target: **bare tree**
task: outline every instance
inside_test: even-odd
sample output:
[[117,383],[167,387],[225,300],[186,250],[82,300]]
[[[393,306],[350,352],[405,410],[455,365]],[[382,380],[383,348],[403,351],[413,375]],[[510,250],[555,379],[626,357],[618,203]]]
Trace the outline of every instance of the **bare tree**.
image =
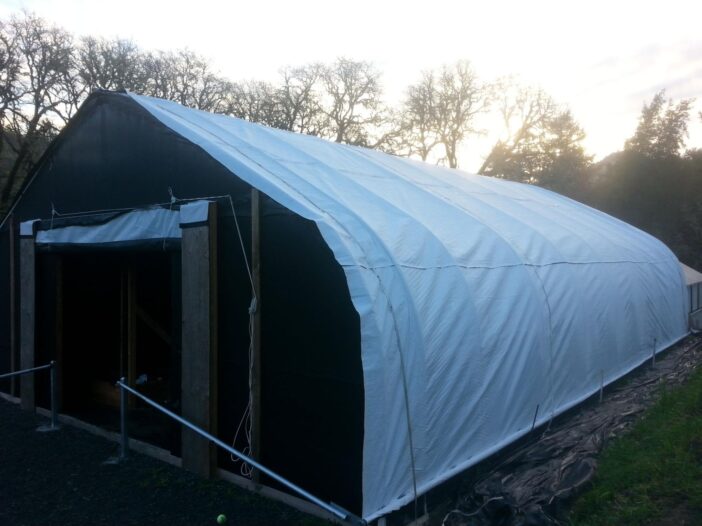
[[117,90],[124,89],[140,93],[145,91],[146,87],[142,53],[134,43],[128,40],[119,39],[109,40],[91,37],[83,37],[78,48],[78,72],[82,81],[90,92],[95,89]]
[[401,112],[400,128],[404,155],[417,155],[423,160],[427,160],[432,152],[439,146],[443,146],[445,156],[439,160],[445,162],[454,169],[458,166],[458,149],[470,135],[482,133],[476,126],[476,118],[488,110],[491,104],[492,91],[490,86],[479,81],[469,62],[459,61],[452,65],[446,65],[437,71],[425,71],[418,82],[409,86]]
[[143,58],[144,81],[145,93],[157,97],[172,100],[189,107],[209,111],[222,113],[226,112],[229,106],[229,97],[232,84],[212,71],[206,59],[188,50],[180,50],[175,52],[165,52],[161,51],[146,53]]
[[34,15],[26,14],[12,18],[6,28],[6,38],[16,46],[16,58],[19,68],[13,90],[14,97],[5,112],[3,130],[13,138],[4,143],[13,150],[14,159],[0,196],[0,203],[7,203],[17,182],[31,165],[35,158],[42,149],[40,145],[71,117],[79,102],[82,91],[76,75],[72,35],[57,27],[48,25],[44,20]]
[[261,81],[251,80],[232,84],[228,94],[226,113],[246,120],[278,128],[280,121],[279,110],[276,101],[276,89],[272,84]]
[[5,154],[7,141],[12,139],[8,134],[7,126],[11,111],[16,105],[21,97],[20,75],[21,71],[19,52],[17,44],[16,35],[6,23],[0,21],[0,167],[5,168],[8,160]]
[[418,156],[425,162],[430,154],[441,142],[439,131],[437,110],[438,96],[434,72],[425,72],[419,82],[408,87],[405,99],[401,109],[399,126],[403,153],[408,156]]
[[403,117],[401,111],[385,105],[380,116],[380,123],[372,128],[370,134],[372,141],[366,146],[390,154],[400,156],[407,156],[407,144],[404,130],[403,129]]
[[534,150],[529,144],[535,141],[543,133],[545,125],[557,115],[557,106],[551,97],[540,88],[528,87],[517,85],[512,78],[504,78],[495,83],[494,90],[496,108],[503,124],[503,135],[497,142],[477,173],[484,174],[497,175],[509,178],[522,179],[521,173],[524,163],[524,151]]
[[593,157],[586,155],[582,142],[586,134],[568,109],[557,105],[547,93],[539,88],[518,85],[512,78],[503,78],[496,81],[494,99],[497,112],[503,124],[503,132],[478,172],[526,183],[537,184],[566,193],[571,193],[578,188]]
[[437,132],[445,151],[445,160],[451,168],[458,168],[458,162],[457,151],[460,144],[470,135],[481,133],[475,126],[475,118],[489,109],[491,101],[491,87],[480,82],[472,67],[468,61],[460,61],[450,66],[444,66],[436,77],[436,120]]
[[328,128],[325,133],[336,142],[371,147],[376,147],[387,139],[383,136],[373,138],[373,132],[383,121],[383,106],[381,100],[382,90],[380,82],[380,74],[370,61],[355,61],[341,57],[332,64],[323,68],[322,77],[324,88],[323,110],[328,120]]
[[316,63],[296,67],[286,67],[281,70],[282,83],[276,92],[275,97],[278,108],[278,121],[277,126],[282,129],[312,135],[322,135],[328,127],[328,120],[322,109],[321,101],[320,88],[323,72],[323,65]]
[[174,85],[172,61],[172,54],[168,54],[158,51],[154,52],[147,52],[143,57],[143,63],[145,79],[145,86],[144,93],[155,97],[174,100],[177,95],[177,91]]
[[281,80],[279,85],[253,80],[232,84],[229,91],[226,113],[254,122],[290,131],[329,138],[338,142],[344,142],[394,152],[396,147],[394,140],[397,135],[394,118],[391,111],[383,106],[380,100],[379,74],[370,63],[338,59],[333,65],[314,63],[296,67],[287,67],[280,70]]

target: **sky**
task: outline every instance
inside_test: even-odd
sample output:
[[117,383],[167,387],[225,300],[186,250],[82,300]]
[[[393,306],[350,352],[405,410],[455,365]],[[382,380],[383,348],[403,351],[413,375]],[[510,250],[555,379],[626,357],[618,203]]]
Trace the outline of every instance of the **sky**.
[[[275,81],[279,67],[318,61],[330,61],[339,56],[373,61],[382,73],[386,102],[400,102],[406,86],[417,79],[420,72],[462,59],[470,60],[479,76],[486,81],[510,74],[525,84],[542,87],[559,102],[568,106],[587,133],[585,147],[597,160],[620,148],[635,128],[642,105],[663,87],[671,98],[697,98],[687,146],[702,146],[702,123],[697,113],[702,110],[702,1],[559,0],[470,1],[426,0],[298,0],[198,1],[126,0],[107,2],[92,0],[0,0],[0,17],[6,17],[25,8],[79,35],[129,38],[147,50],[186,48],[208,57],[217,70],[233,80],[254,78]],[[475,171],[499,132],[495,124],[484,137],[470,140],[464,147],[462,167]]]

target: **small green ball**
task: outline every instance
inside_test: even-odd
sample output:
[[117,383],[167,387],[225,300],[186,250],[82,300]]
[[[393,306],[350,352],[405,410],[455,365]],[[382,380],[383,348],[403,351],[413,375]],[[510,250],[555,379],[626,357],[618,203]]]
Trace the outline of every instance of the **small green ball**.
[[226,517],[224,514],[220,514],[217,518],[217,523],[221,525],[226,523],[227,518]]

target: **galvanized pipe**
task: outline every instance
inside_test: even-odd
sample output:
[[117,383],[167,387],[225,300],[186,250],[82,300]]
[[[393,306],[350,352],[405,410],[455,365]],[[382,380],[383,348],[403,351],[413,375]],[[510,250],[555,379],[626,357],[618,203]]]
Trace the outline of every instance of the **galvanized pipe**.
[[22,370],[17,371],[0,375],[0,380],[17,376],[28,374],[42,370],[51,368],[53,367],[52,363],[40,366]]
[[57,390],[56,371],[56,361],[52,361],[48,364],[44,365],[4,374],[0,375],[0,379],[13,378],[19,376],[30,374],[47,369],[50,369],[50,405],[51,415],[50,426],[40,426],[37,431],[54,431],[59,429],[58,422]]
[[50,389],[51,411],[51,429],[58,429],[57,397],[56,365],[56,362],[52,360],[49,365],[50,365]]
[[120,387],[120,454],[119,456],[120,460],[126,459],[128,455],[128,441],[127,418],[128,402],[126,389],[132,390],[125,384],[126,379],[123,377],[117,382],[117,386]]
[[[366,521],[334,504],[326,503],[303,489],[267,468],[253,459],[191,423],[128,386],[123,378],[116,383],[120,388],[123,397],[121,403],[123,416],[126,403],[126,392],[130,393],[178,422],[196,433],[209,440],[226,451],[265,474],[342,520],[352,523],[365,525]],[[125,438],[126,422],[123,422],[123,448],[125,448]]]

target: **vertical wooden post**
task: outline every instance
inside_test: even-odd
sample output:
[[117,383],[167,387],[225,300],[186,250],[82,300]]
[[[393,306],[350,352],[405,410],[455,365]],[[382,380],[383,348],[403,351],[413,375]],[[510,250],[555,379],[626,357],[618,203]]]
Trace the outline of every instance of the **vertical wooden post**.
[[[132,387],[135,387],[136,377],[136,346],[137,342],[136,333],[136,286],[134,272],[133,268],[130,266],[127,272],[126,287],[127,319],[127,328],[126,343],[127,357],[126,361],[127,375],[127,384]],[[131,409],[134,405],[134,397],[129,396],[128,405]]]
[[[256,299],[252,323],[252,340],[251,387],[251,450],[254,460],[261,460],[261,391],[262,381],[261,340],[261,268],[260,245],[261,223],[261,211],[260,194],[258,190],[252,188],[251,197],[251,264],[253,287],[253,293]],[[252,478],[254,482],[260,482],[260,474],[257,469],[253,469]]]
[[125,377],[126,380],[126,274],[124,269],[120,269],[120,337],[119,346],[120,352],[119,375],[120,378]]
[[[17,323],[16,282],[17,278],[16,273],[16,268],[15,227],[14,214],[9,217],[9,255],[10,259],[9,263],[10,283],[9,295],[10,309],[10,371],[17,371]],[[17,377],[12,377],[10,381],[10,395],[17,396]]]
[[[181,387],[182,417],[216,436],[217,422],[217,298],[216,203],[195,202],[181,207],[182,244],[181,248],[182,268],[182,379]],[[211,477],[216,466],[216,451],[214,445],[187,428],[182,429],[182,459],[183,467],[205,477]]]
[[[169,388],[170,399],[180,405],[181,397],[181,365],[182,361],[181,344],[181,333],[180,329],[182,317],[181,312],[181,290],[182,282],[180,269],[181,267],[181,253],[177,251],[173,251],[170,256],[171,319],[171,333],[170,362],[169,367],[170,371]],[[179,455],[180,447],[180,437],[174,437],[171,447],[172,452]],[[180,430],[180,424],[174,423],[174,429]]]
[[[20,236],[20,369],[31,368],[35,366],[35,332],[36,310],[36,273],[34,227],[34,222],[21,223]],[[34,374],[29,374],[21,377],[20,385],[21,407],[26,410],[35,411]]]
[[56,264],[56,300],[55,339],[55,356],[56,366],[55,377],[57,384],[54,386],[57,397],[56,401],[56,412],[61,410],[63,398],[63,354],[64,350],[63,339],[63,293],[64,289],[63,274],[63,258],[57,255]]

